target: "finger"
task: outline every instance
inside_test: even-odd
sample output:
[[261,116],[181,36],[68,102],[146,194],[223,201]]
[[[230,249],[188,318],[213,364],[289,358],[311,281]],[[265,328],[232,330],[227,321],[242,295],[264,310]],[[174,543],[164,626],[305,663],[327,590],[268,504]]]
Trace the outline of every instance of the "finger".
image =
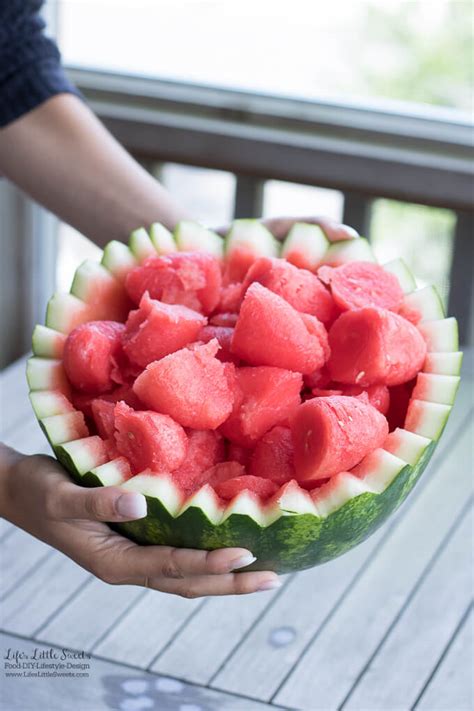
[[58,484],[52,493],[48,502],[48,508],[51,518],[59,520],[76,519],[83,519],[97,521],[116,522],[134,520],[145,517],[147,513],[146,499],[142,494],[131,492],[125,492],[117,487],[102,487],[87,489],[65,481]]
[[358,232],[353,228],[347,225],[321,217],[318,223],[325,233],[330,242],[335,242],[350,239],[354,239],[359,237]]
[[208,576],[226,574],[234,570],[240,570],[255,561],[255,557],[247,550],[242,548],[226,548],[210,551],[176,548],[165,546],[155,546],[139,547],[133,545],[123,546],[121,550],[116,552],[112,562],[114,569],[113,573],[116,577],[118,582],[131,582],[135,584],[144,584],[145,579],[163,578],[168,579],[182,579],[194,576]]
[[263,220],[263,224],[268,228],[277,239],[281,240],[285,238],[293,225],[298,222],[319,225],[331,242],[355,238],[359,235],[354,229],[323,216],[313,216],[303,217],[284,217],[270,218]]
[[156,579],[148,579],[148,588],[174,594],[190,599],[206,596],[241,595],[280,588],[282,583],[276,574],[268,571],[220,575],[216,576],[201,576],[179,580],[172,580],[160,578]]

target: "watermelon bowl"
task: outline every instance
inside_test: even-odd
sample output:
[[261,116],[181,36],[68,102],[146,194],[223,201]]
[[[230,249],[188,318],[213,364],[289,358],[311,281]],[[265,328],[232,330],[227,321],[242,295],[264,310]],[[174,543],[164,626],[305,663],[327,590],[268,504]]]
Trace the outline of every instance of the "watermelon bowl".
[[461,360],[456,319],[446,317],[434,286],[419,287],[402,259],[379,266],[365,238],[329,243],[319,226],[297,223],[281,243],[257,220],[235,220],[225,239],[193,222],[180,222],[173,235],[160,224],[134,230],[127,245],[113,240],[104,249],[101,262],[85,261],[76,271],[70,292],[54,294],[48,304],[45,325],[37,325],[33,334],[33,355],[26,366],[32,408],[57,458],[80,486],[115,486],[146,495],[147,517],[114,525],[114,529],[138,543],[205,549],[239,546],[252,551],[257,560],[247,569],[289,572],[321,564],[347,552],[372,534],[404,501],[427,466],[448,419],[459,383]]

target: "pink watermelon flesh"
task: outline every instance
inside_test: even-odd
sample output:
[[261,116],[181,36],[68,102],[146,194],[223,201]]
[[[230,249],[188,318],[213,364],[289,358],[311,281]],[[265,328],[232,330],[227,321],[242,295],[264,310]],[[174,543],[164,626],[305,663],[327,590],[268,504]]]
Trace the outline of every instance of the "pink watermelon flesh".
[[327,266],[322,266],[318,271],[318,275],[323,282],[329,285],[335,302],[342,311],[353,310],[371,306],[383,308],[397,312],[403,300],[403,293],[398,280],[394,275],[386,271],[379,265],[369,262],[349,262],[338,267],[334,268]]
[[255,448],[252,458],[250,468],[250,474],[270,480],[280,485],[295,478],[295,473],[293,461],[293,444],[291,430],[285,427],[277,426],[268,432],[260,439]]
[[123,324],[112,321],[92,321],[76,327],[68,336],[65,343],[63,357],[63,364],[68,378],[73,387],[82,392],[98,394],[111,390],[114,385],[112,377],[113,359],[121,350],[121,336],[125,328]]
[[207,471],[212,467],[223,460],[225,455],[225,448],[223,438],[217,432],[210,430],[187,430],[188,446],[186,456],[182,465],[172,473],[173,479],[182,490],[188,495],[202,486],[207,480]]
[[417,325],[421,321],[422,317],[422,313],[417,309],[404,303],[402,303],[398,311],[399,315],[401,316],[415,325]]
[[105,320],[109,320],[122,322],[126,320],[128,313],[133,305],[123,287],[122,283],[115,278],[111,276],[107,280],[97,279],[90,282],[88,291],[84,298],[89,308],[90,319],[96,321]]
[[115,403],[97,397],[96,399],[92,400],[91,407],[92,414],[99,436],[105,439],[113,438],[115,429],[114,418]]
[[232,411],[234,396],[234,364],[220,362],[215,356],[220,346],[215,339],[204,345],[197,345],[193,350],[185,348],[149,365],[145,371],[137,378],[133,387],[134,391],[143,403],[152,409],[168,414],[183,426],[195,429],[215,429],[225,421]]
[[368,399],[368,402],[380,412],[385,415],[388,411],[390,403],[390,394],[387,386],[380,384],[376,384],[364,388],[354,385],[341,385],[341,391],[337,394],[341,394],[349,396],[358,397],[365,393]]
[[150,298],[146,291],[141,300],[139,309],[130,312],[122,338],[123,348],[130,361],[144,368],[150,363],[163,357],[175,351],[196,340],[200,331],[207,321],[201,314],[185,306],[173,304],[167,304]]
[[121,385],[109,393],[104,393],[98,398],[95,396],[77,392],[73,392],[72,396],[72,400],[74,407],[82,411],[86,417],[93,419],[92,402],[96,399],[115,403],[121,400],[134,409],[142,409],[142,404],[132,389],[130,385]]
[[328,369],[333,379],[343,383],[365,386],[380,383],[390,386],[397,385],[412,379],[422,367],[426,356],[426,343],[416,327],[397,314],[384,309],[372,308],[366,308],[356,311],[347,311],[340,316],[330,329],[329,338],[331,353],[328,363]]
[[310,388],[322,388],[324,389],[329,386],[331,382],[331,378],[327,369],[327,366],[325,366],[320,369],[318,369],[309,374],[303,376],[304,383],[305,387]]
[[218,484],[214,487],[218,495],[225,500],[231,500],[236,496],[244,491],[253,492],[261,498],[266,499],[273,495],[278,490],[278,486],[273,482],[267,479],[250,475],[245,475],[229,479]]
[[291,416],[300,403],[300,392],[302,385],[301,375],[287,370],[265,366],[259,367],[245,367],[236,369],[236,385],[233,410],[231,415],[221,427],[221,431],[224,436],[236,444],[249,448],[272,427],[282,422]]
[[343,394],[343,391],[338,389],[329,389],[317,388],[313,388],[311,392],[314,397],[325,397],[338,396]]
[[274,366],[302,373],[308,374],[323,366],[329,355],[327,336],[324,326],[313,316],[300,313],[279,296],[257,283],[253,283],[247,290],[235,328],[232,344],[232,351],[238,356],[252,365],[261,365]]
[[222,280],[219,260],[208,254],[196,252],[178,252],[163,256],[149,257],[142,265],[132,269],[126,277],[125,286],[130,297],[135,304],[139,304],[143,295],[147,290],[152,299],[157,299],[165,303],[183,305],[207,315],[215,309],[219,301]]
[[197,336],[197,340],[206,343],[214,339],[218,341],[220,348],[216,355],[218,359],[224,362],[232,362],[237,364],[241,361],[231,352],[231,343],[234,331],[234,328],[221,326],[214,326],[210,325],[202,328]]
[[235,461],[241,464],[245,467],[249,465],[253,450],[247,447],[244,447],[233,442],[229,441],[227,444],[227,454],[226,459],[230,461]]
[[253,263],[248,271],[243,284],[244,293],[251,283],[257,282],[283,298],[298,311],[311,314],[324,323],[332,321],[336,313],[332,296],[317,277],[309,271],[298,268],[281,259],[262,257]]
[[205,472],[206,481],[214,488],[218,485],[225,481],[243,476],[245,476],[245,469],[243,465],[236,461],[224,461],[214,465]]
[[227,312],[223,313],[218,313],[209,318],[209,324],[215,326],[227,327],[234,328],[238,318],[238,313],[230,313]]
[[335,396],[327,398],[315,398],[304,403],[297,409],[291,423],[291,429],[293,438],[295,467],[298,480],[317,479],[330,477],[337,473],[349,470],[362,460],[365,455],[382,445],[388,433],[388,424],[386,418],[372,406],[353,397],[341,396]]
[[238,282],[242,282],[248,270],[256,259],[255,251],[246,247],[242,246],[234,248],[226,260],[224,270],[224,283],[227,285]]
[[171,472],[182,465],[186,455],[188,443],[188,438],[183,428],[169,416],[151,411],[136,411],[127,406],[124,402],[120,402],[115,405],[114,413],[116,445],[119,453],[127,458],[131,465],[134,475],[148,468],[156,472]]
[[244,295],[242,283],[238,282],[239,283],[231,283],[226,285],[221,288],[220,297],[216,310],[219,313],[238,313]]

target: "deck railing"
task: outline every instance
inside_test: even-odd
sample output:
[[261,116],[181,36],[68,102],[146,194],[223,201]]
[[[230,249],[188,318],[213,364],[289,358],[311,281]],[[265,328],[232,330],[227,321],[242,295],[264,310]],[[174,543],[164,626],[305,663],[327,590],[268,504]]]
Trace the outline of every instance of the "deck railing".
[[261,216],[264,181],[274,179],[336,189],[344,194],[343,220],[367,236],[373,199],[382,197],[452,209],[457,215],[450,283],[449,312],[458,316],[462,341],[472,340],[473,287],[472,268],[474,261],[473,239],[474,151],[472,125],[452,112],[433,108],[410,113],[384,108],[302,100],[261,95],[245,92],[74,68],[70,68],[69,73],[101,119],[126,148],[147,165],[167,161],[228,171],[237,176],[233,216]]
[[[159,163],[170,162],[223,170],[236,175],[233,216],[261,216],[264,181],[273,179],[337,189],[344,195],[343,220],[370,238],[370,217],[373,201],[381,197],[451,209],[456,213],[448,311],[459,319],[461,343],[473,342],[472,316],[474,312],[472,268],[474,261],[473,235],[474,153],[472,124],[448,110],[433,109],[404,111],[380,106],[367,107],[333,102],[314,102],[71,67],[69,74],[100,118],[124,146],[152,171]],[[53,290],[56,247],[55,237],[48,214],[5,185],[0,185],[0,204],[2,215],[2,238],[5,242],[0,295],[6,306],[0,351],[3,365],[28,349],[32,326],[43,317],[46,294]],[[22,285],[22,292],[12,299],[11,280]]]

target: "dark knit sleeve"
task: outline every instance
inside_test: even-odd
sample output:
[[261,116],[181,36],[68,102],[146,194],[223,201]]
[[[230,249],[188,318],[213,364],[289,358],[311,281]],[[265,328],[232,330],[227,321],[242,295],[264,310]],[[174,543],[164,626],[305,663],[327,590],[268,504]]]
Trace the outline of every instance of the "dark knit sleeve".
[[0,127],[5,126],[56,94],[65,92],[79,95],[78,91],[66,76],[61,65],[60,53],[55,43],[44,34],[45,24],[40,13],[43,0],[0,0]]

